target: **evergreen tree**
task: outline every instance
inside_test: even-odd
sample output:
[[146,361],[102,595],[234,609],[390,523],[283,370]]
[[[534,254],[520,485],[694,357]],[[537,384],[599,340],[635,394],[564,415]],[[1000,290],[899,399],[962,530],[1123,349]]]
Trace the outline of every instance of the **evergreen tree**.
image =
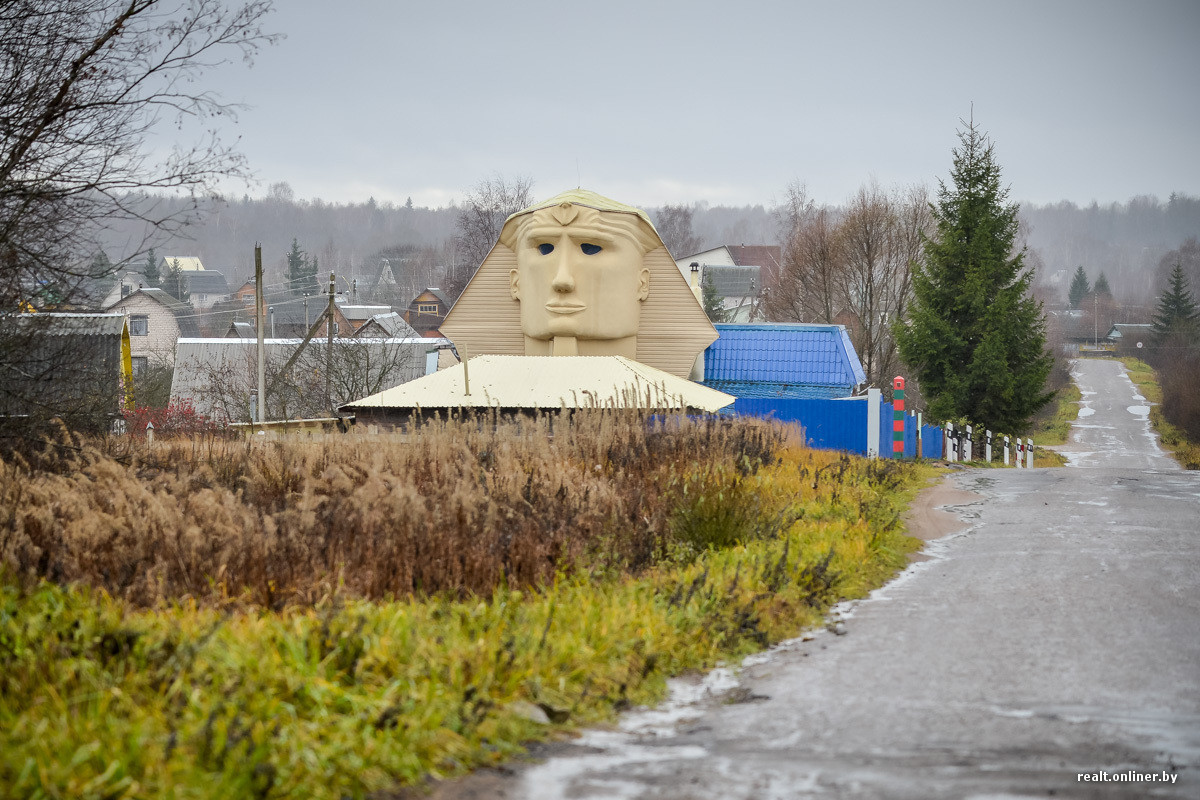
[[703,309],[712,323],[728,322],[729,312],[724,308],[722,299],[709,275],[705,274],[701,280],[702,302]]
[[1156,342],[1161,344],[1178,335],[1191,339],[1195,337],[1200,329],[1200,314],[1196,302],[1188,288],[1181,263],[1177,262],[1172,272],[1167,289],[1160,295],[1157,312],[1152,321],[1152,333]]
[[304,251],[300,249],[297,239],[294,237],[291,249],[286,256],[288,271],[289,287],[292,292],[299,294],[317,292],[317,266],[315,257],[311,262]]
[[172,259],[163,275],[161,288],[171,296],[181,302],[186,303],[190,301],[190,294],[186,276],[178,259]]
[[147,257],[143,272],[149,287],[154,288],[159,288],[162,278],[157,257],[154,248],[150,248],[147,254]]
[[91,275],[97,277],[107,277],[113,274],[114,270],[111,260],[105,252],[101,249],[94,254],[91,264]]
[[1006,204],[1008,192],[1002,185],[992,143],[972,123],[958,133],[960,146],[953,150],[952,187],[940,182],[937,200],[932,209],[936,227],[936,236],[924,240],[924,254],[913,270],[914,299],[908,320],[899,321],[895,330],[902,359],[914,373],[928,402],[931,419],[965,418],[994,431],[1023,433],[1031,417],[1053,396],[1044,386],[1054,360],[1045,348],[1045,322],[1040,304],[1028,296],[1032,273],[1023,265],[1024,252],[1013,249],[1018,229],[1017,204]]
[[1092,290],[1098,295],[1111,297],[1112,294],[1105,274],[1101,271]]
[[1068,294],[1068,300],[1071,309],[1079,309],[1083,300],[1092,290],[1082,264],[1077,269],[1073,277]]

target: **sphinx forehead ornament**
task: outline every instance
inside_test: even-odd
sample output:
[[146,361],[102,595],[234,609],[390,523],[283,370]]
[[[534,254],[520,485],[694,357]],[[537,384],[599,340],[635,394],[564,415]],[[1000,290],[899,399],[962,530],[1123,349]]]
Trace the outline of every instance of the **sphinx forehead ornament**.
[[553,208],[551,213],[554,218],[560,225],[565,226],[569,225],[578,215],[579,211],[579,207],[568,201],[564,202]]

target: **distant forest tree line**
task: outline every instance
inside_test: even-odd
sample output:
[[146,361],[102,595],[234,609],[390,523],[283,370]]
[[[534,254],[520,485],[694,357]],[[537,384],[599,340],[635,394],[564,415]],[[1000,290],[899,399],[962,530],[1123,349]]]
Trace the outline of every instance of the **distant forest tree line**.
[[[464,247],[462,221],[470,215],[475,229],[487,227],[475,202],[513,188],[518,201],[541,196],[526,178],[506,182],[495,177],[482,182],[465,195],[460,204],[435,209],[391,202],[338,203],[297,199],[287,184],[272,184],[265,197],[213,200],[206,216],[176,238],[156,241],[158,252],[199,256],[206,267],[223,271],[231,284],[252,274],[254,243],[261,243],[269,280],[287,281],[293,240],[321,267],[321,282],[329,270],[360,286],[376,284],[385,258],[396,282],[395,295],[413,294],[431,283],[459,290],[478,264],[478,243]],[[1093,283],[1102,272],[1119,304],[1150,305],[1169,279],[1170,265],[1162,266],[1163,257],[1200,235],[1200,197],[1174,194],[1165,201],[1143,195],[1121,204],[1078,206],[1068,201],[1046,205],[1022,204],[1019,210],[1022,231],[1041,296],[1049,302],[1065,302],[1073,274],[1082,265]],[[777,244],[786,248],[795,229],[794,184],[775,203],[743,206],[710,205],[705,201],[647,209],[675,258],[724,244]],[[832,225],[854,214],[864,192],[880,191],[866,186],[841,205],[819,205],[805,197],[807,205]],[[122,252],[123,242],[143,242],[143,230],[112,229],[102,247],[114,264],[136,255]],[[146,195],[140,201],[159,210],[181,200]],[[1200,270],[1190,278],[1200,286]]]

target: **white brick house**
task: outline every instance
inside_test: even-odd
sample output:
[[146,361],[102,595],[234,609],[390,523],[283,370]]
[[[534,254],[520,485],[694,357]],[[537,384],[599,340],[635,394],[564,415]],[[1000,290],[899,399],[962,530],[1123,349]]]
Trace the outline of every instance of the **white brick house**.
[[176,343],[180,337],[198,337],[198,329],[195,318],[196,311],[192,306],[180,302],[161,289],[141,288],[116,302],[105,311],[124,313],[128,318],[133,369],[135,378],[144,372],[150,364],[174,365]]

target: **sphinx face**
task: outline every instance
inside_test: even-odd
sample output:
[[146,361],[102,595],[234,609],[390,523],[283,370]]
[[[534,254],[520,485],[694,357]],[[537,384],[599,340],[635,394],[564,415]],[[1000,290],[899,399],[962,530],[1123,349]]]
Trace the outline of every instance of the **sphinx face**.
[[586,340],[610,340],[636,336],[639,328],[641,304],[649,293],[649,271],[643,267],[643,249],[637,240],[636,219],[629,215],[566,204],[537,211],[522,223],[515,244],[517,267],[509,273],[512,297],[520,302],[521,327],[525,336],[542,341],[562,337]]

